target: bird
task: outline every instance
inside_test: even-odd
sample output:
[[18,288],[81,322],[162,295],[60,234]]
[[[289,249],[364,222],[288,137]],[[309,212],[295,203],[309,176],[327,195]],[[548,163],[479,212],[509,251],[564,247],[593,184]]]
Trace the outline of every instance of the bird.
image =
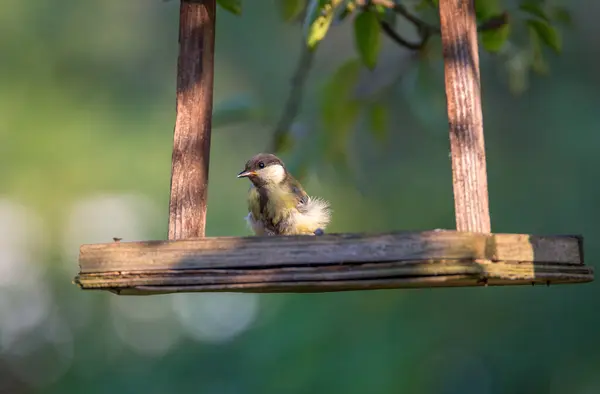
[[323,235],[326,227],[331,219],[331,210],[329,202],[321,198],[309,196],[298,181],[288,172],[282,160],[273,154],[267,153],[259,153],[247,161],[243,170],[236,177],[241,178],[248,178],[251,183],[247,198],[249,212],[246,218],[247,223],[256,236],[292,235]]

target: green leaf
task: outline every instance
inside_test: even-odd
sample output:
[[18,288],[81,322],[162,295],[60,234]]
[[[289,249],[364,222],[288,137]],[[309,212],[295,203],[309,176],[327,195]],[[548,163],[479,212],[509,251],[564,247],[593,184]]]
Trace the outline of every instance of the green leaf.
[[374,4],[371,8],[371,10],[374,10],[377,14],[382,15],[384,14],[387,9],[390,9],[380,4]]
[[339,23],[343,21],[356,10],[357,6],[354,0],[345,0],[342,5],[339,6],[335,16],[335,21]]
[[531,28],[535,31],[544,43],[551,48],[557,53],[560,53],[562,48],[562,43],[561,38],[558,32],[551,25],[544,21],[533,19],[528,19],[526,23]]
[[360,110],[360,104],[354,96],[354,91],[358,78],[361,67],[361,62],[357,59],[352,59],[344,64],[337,70],[329,81],[324,85],[321,98],[321,118],[326,132],[324,136],[325,141],[326,151],[333,156],[340,157],[345,156],[345,153],[349,134],[358,117]]
[[490,30],[483,31],[481,34],[481,38],[482,44],[487,51],[494,53],[499,51],[504,45],[507,41],[510,34],[511,23],[507,23],[499,28]]
[[428,9],[435,8],[438,6],[438,0],[420,0],[420,2],[415,5],[414,10],[418,12]]
[[373,103],[369,108],[369,112],[368,112],[370,127],[371,132],[377,141],[381,142],[385,141],[387,137],[387,133],[388,117],[387,107],[381,103]]
[[573,27],[574,25],[571,14],[565,7],[556,6],[551,10],[552,19],[566,27]]
[[327,149],[330,153],[343,155],[344,157],[348,147],[349,138],[353,129],[356,124],[360,114],[361,106],[358,100],[348,100],[332,118],[333,122],[329,123],[329,127],[327,129]]
[[379,22],[376,13],[369,11],[364,11],[355,18],[354,25],[355,45],[363,62],[369,69],[373,69],[375,67],[381,46],[381,39]]
[[241,0],[217,0],[217,3],[226,10],[236,15],[241,15],[242,11],[242,7]]
[[485,20],[489,19],[495,15],[501,14],[501,8],[498,0],[475,0],[475,8],[476,16],[477,20]]
[[547,22],[551,22],[543,9],[543,5],[542,4],[531,1],[527,1],[522,3],[519,7],[520,9],[521,10],[531,15],[535,16],[544,20]]
[[325,84],[323,92],[328,94],[326,98],[326,104],[336,100],[328,100],[338,98],[345,100],[351,97],[355,87],[356,82],[357,82],[361,67],[360,61],[356,59],[350,59],[339,67],[328,82]]
[[547,75],[549,72],[549,68],[544,58],[540,38],[536,31],[529,27],[529,32],[531,48],[531,67],[533,71],[541,75]]
[[279,7],[280,13],[283,20],[287,22],[295,20],[302,12],[305,8],[307,4],[307,0],[277,0]]
[[304,25],[305,36],[307,44],[310,49],[315,49],[318,43],[325,37],[334,17],[337,7],[341,5],[342,0],[311,0],[309,4]]

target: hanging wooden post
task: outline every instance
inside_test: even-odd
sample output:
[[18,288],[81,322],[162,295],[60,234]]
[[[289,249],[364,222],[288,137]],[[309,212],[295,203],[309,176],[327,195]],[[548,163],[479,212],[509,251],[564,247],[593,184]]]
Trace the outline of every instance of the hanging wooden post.
[[216,0],[182,0],[180,7],[179,46],[179,56],[177,68],[177,81],[176,118],[172,159],[172,166],[168,239],[173,240],[204,237],[205,231],[211,134],[211,122],[213,98],[214,48],[215,36]]
[[449,127],[456,223],[457,230],[461,231],[491,233],[487,180],[486,161],[481,104],[477,28],[474,5],[474,0],[440,0],[439,4],[445,73],[445,80]]

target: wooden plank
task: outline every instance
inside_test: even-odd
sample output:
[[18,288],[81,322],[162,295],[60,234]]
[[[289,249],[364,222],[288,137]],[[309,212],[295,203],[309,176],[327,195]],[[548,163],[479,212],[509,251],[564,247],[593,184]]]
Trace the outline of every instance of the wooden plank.
[[80,258],[81,271],[75,281],[83,289],[106,290],[123,295],[142,295],[184,292],[318,292],[410,288],[453,287],[458,286],[556,284],[581,283],[593,281],[593,269],[582,264],[583,239],[579,236],[538,236],[522,234],[487,234],[450,231],[432,231],[423,233],[357,234],[338,234],[314,237],[309,236],[287,237],[208,238],[181,241],[127,242],[82,246]]
[[168,270],[186,270],[220,268],[249,268],[260,269],[276,267],[379,263],[408,261],[457,260],[471,261],[476,260],[524,262],[536,262],[578,265],[582,264],[582,238],[577,236],[537,236],[521,234],[486,234],[449,231],[432,231],[428,232],[407,232],[380,234],[334,234],[319,236],[244,237],[222,237],[175,241],[126,242],[84,245],[80,249],[80,273],[85,274],[106,272]]
[[205,231],[211,134],[211,123],[213,99],[214,47],[215,38],[216,0],[194,1],[190,0],[182,0],[180,7],[179,54],[177,69],[177,95],[176,106],[177,114],[174,132],[168,238],[171,240],[204,237]]
[[469,275],[477,278],[533,281],[550,276],[562,275],[573,279],[589,277],[591,270],[587,267],[579,265],[569,265],[510,262],[435,260],[437,261],[416,261],[351,265],[304,267],[285,267],[265,269],[227,269],[179,270],[137,272],[116,272],[89,274],[81,274],[76,281],[84,288],[120,288],[146,286],[179,286],[234,285],[254,283],[262,283],[266,285],[270,283],[289,282],[293,283],[310,281],[325,282],[332,282],[352,280],[357,281],[377,279],[390,279],[397,278],[463,275]]
[[547,273],[533,279],[489,278],[483,279],[477,275],[444,275],[425,277],[400,277],[379,279],[357,280],[322,281],[278,282],[266,282],[222,284],[188,285],[141,286],[120,288],[95,288],[97,289],[107,290],[120,295],[151,295],[184,292],[239,292],[262,293],[277,293],[281,292],[292,293],[312,293],[391,289],[430,288],[443,287],[458,287],[524,285],[541,285],[546,286],[560,284],[586,283],[593,280],[593,274],[575,274],[569,275]]
[[546,278],[533,282],[529,280],[494,279],[484,282],[471,275],[455,275],[453,276],[442,276],[423,278],[396,278],[384,280],[376,279],[365,281],[310,282],[285,282],[265,284],[261,283],[239,284],[227,286],[212,285],[202,286],[143,286],[114,291],[118,294],[125,295],[138,295],[165,294],[183,292],[237,292],[260,293],[312,293],[371,290],[458,287],[510,286],[520,285],[531,286],[535,284],[540,285],[578,283],[585,283],[590,281],[589,277],[578,279],[558,277],[552,278]]
[[484,137],[480,90],[480,79],[476,20],[473,0],[440,0],[439,5],[445,74],[445,80],[451,152],[453,184],[457,230],[487,233],[491,232]]

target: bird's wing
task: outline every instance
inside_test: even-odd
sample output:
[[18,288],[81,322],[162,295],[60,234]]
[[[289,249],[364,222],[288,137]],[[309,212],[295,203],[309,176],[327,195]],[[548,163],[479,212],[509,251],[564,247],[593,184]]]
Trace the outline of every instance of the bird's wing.
[[297,233],[308,234],[313,234],[318,229],[324,230],[330,221],[331,213],[328,202],[322,199],[314,197],[309,197],[300,184],[300,183],[294,180],[291,184],[292,189],[297,198],[297,206],[298,214],[293,214],[293,222]]
[[302,187],[300,183],[294,178],[290,176],[289,182],[291,189],[292,192],[295,196],[298,209],[300,209],[308,203],[309,199],[309,197]]

